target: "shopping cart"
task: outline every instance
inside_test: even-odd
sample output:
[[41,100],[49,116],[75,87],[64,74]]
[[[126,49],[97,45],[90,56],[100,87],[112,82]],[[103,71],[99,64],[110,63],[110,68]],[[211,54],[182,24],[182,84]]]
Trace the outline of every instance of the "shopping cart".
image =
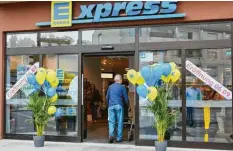
[[134,118],[132,110],[130,110],[127,117],[125,118],[124,119],[124,126],[125,128],[129,126],[130,128],[128,132],[128,141],[132,141],[134,137]]

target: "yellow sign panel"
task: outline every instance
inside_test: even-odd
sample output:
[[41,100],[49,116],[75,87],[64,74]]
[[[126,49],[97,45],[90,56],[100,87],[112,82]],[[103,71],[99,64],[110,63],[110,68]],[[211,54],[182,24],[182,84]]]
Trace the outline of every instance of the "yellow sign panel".
[[204,117],[205,129],[209,129],[210,121],[210,107],[204,107]]
[[51,27],[67,27],[72,26],[72,1],[64,2],[60,1],[62,2],[56,2],[52,1],[51,4]]
[[209,139],[207,138],[209,138],[207,133],[206,135],[205,133],[204,138],[204,142],[208,142]]

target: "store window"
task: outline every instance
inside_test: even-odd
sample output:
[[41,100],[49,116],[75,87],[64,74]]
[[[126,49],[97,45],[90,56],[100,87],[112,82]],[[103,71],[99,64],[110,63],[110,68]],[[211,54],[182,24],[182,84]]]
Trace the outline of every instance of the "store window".
[[10,33],[11,34],[7,34],[7,48],[11,48],[24,47],[37,47],[37,33],[24,33],[20,34]]
[[203,23],[199,24],[194,24],[166,26],[148,27],[141,28],[143,32],[142,36],[139,38],[140,42],[158,42],[179,41],[185,41],[206,40],[217,40],[230,39],[231,31],[231,24],[229,23]]
[[[168,50],[164,51],[146,51],[140,52],[140,62],[139,66],[140,70],[143,66],[150,65],[151,65],[155,63],[166,62],[164,63],[171,62],[175,62],[180,70],[182,69],[181,66],[181,50]],[[150,140],[154,140],[157,138],[156,131],[152,126],[153,126],[154,120],[153,114],[150,113],[146,108],[148,102],[147,100],[140,97],[139,100],[139,112],[140,118],[139,116],[140,129],[139,138],[142,139]],[[172,109],[177,109],[181,111],[181,97],[181,91],[181,85],[182,81],[181,79],[172,87],[172,92],[169,97],[169,107]],[[168,133],[170,137],[170,140],[176,140],[181,141],[182,139],[182,115],[180,112],[180,116],[177,119],[175,124],[171,127],[169,129]]]
[[[62,109],[63,113],[61,117],[57,118],[53,117],[49,121],[45,128],[45,135],[73,136],[77,136],[77,121],[78,89],[77,91],[78,83],[77,73],[78,71],[78,66],[74,66],[74,62],[78,63],[78,55],[44,55],[42,60],[42,66],[47,69],[51,69],[55,71],[59,70],[60,73],[64,73],[64,78],[60,80],[57,90],[58,97],[58,101],[56,103],[56,107]],[[39,63],[39,55],[32,56],[7,56],[6,91],[6,133],[17,134],[35,134],[35,128],[34,124],[28,123],[27,120],[33,118],[32,112],[26,108],[26,104],[29,99],[30,94],[34,91],[34,88],[27,84],[20,86],[19,91],[12,91],[11,89],[25,74],[33,65],[41,66]],[[59,77],[59,74],[56,75]]]
[[27,122],[26,121],[26,120],[31,118],[32,116],[32,112],[26,109],[26,102],[28,101],[29,95],[33,90],[33,87],[27,84],[22,86],[20,84],[20,88],[17,92],[11,89],[24,75],[31,67],[31,66],[36,64],[39,65],[39,55],[26,55],[24,56],[8,56],[6,60],[6,92],[7,92],[6,97],[6,110],[5,116],[6,114],[6,130],[5,128],[6,133],[20,134],[22,133],[27,134],[31,132],[34,132],[34,126]]
[[[109,29],[97,30],[93,30],[83,31],[82,34],[82,45],[93,45],[110,44],[119,44],[130,43],[134,43],[135,41],[135,28],[121,28],[117,29]],[[99,36],[99,35],[101,35],[101,41]]]
[[[187,118],[187,122],[186,131],[187,141],[198,142],[216,142],[227,143],[229,139],[225,136],[232,134],[232,99],[231,92],[232,88],[231,59],[227,52],[231,49],[216,49],[212,55],[208,54],[214,50],[206,49],[199,49],[199,54],[202,54],[201,57],[197,55],[186,55],[186,96]],[[185,54],[189,54],[194,50],[187,50]],[[216,57],[209,57],[211,56],[218,56]]]
[[162,27],[153,27],[141,28],[142,34],[139,38],[139,41],[142,42],[157,42],[174,41],[178,41],[177,36],[177,28],[174,26],[164,26]]
[[53,46],[65,46],[74,45],[78,45],[78,31],[68,31],[66,32],[51,32],[41,33],[40,40],[41,45],[42,47]]

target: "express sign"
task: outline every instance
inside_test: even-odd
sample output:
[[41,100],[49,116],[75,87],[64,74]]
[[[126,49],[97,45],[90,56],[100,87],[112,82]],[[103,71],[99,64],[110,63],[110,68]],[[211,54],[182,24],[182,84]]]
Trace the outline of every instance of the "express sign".
[[43,22],[37,23],[37,26],[45,26],[50,25],[53,27],[59,27],[70,26],[73,24],[83,23],[100,22],[126,21],[136,20],[155,19],[174,18],[178,18],[185,17],[185,13],[175,13],[177,9],[177,1],[148,1],[144,2],[140,1],[124,2],[120,2],[110,3],[110,2],[102,4],[80,5],[80,12],[79,16],[72,19],[72,2],[52,2],[51,22]]

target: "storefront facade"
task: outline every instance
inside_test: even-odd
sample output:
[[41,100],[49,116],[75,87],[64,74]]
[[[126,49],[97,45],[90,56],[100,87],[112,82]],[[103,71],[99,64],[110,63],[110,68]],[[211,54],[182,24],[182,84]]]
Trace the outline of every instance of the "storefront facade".
[[[171,135],[169,146],[179,147],[196,148],[233,149],[229,135],[233,133],[232,96],[228,91],[232,91],[232,48],[233,44],[232,37],[233,2],[150,2],[137,2],[123,2],[113,3],[97,2],[80,2],[64,3],[38,2],[25,2],[4,4],[0,5],[1,55],[0,67],[1,71],[0,77],[1,89],[0,94],[1,98],[0,109],[0,138],[19,139],[31,139],[34,131],[33,127],[23,123],[26,119],[32,116],[24,107],[31,89],[25,86],[18,92],[11,91],[12,96],[8,95],[11,89],[23,75],[28,66],[39,62],[40,66],[56,69],[65,69],[68,73],[66,78],[78,76],[78,88],[68,104],[69,97],[67,93],[62,94],[63,90],[61,90],[59,106],[69,106],[74,109],[72,113],[74,122],[71,127],[72,132],[68,133],[57,132],[48,125],[46,132],[47,140],[56,141],[81,142],[84,140],[83,103],[83,57],[89,55],[129,55],[134,56],[134,69],[138,70],[144,65],[163,61],[176,63],[182,72],[182,77],[174,89],[170,104],[170,108],[180,108],[180,116],[176,124],[171,129]],[[152,126],[153,118],[145,109],[146,101],[134,94],[135,100],[135,145],[153,145],[156,134]],[[197,84],[202,92],[201,101],[192,101],[188,100],[187,92],[196,80],[200,80]],[[210,127],[205,131],[204,124],[205,117],[202,110],[206,107],[210,107]],[[59,7],[63,7],[65,19],[56,15]],[[213,87],[213,83],[217,83],[217,86]],[[19,67],[19,64],[25,65]]]

